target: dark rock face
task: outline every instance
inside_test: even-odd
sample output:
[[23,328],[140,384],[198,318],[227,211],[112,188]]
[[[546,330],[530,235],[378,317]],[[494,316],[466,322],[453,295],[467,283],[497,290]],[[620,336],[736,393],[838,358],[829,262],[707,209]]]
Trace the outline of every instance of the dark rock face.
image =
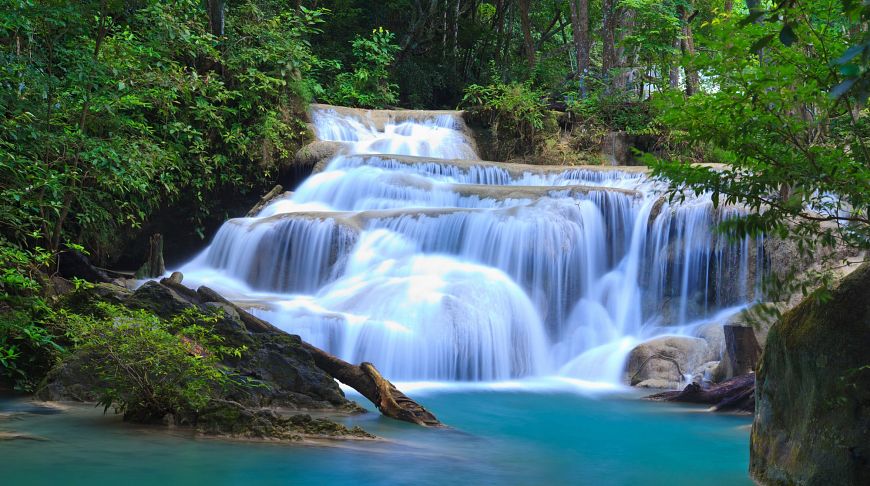
[[790,485],[851,485],[866,484],[870,474],[870,348],[870,264],[864,264],[844,279],[833,292],[832,299],[823,303],[809,298],[786,314],[770,331],[757,373],[756,407],[751,439],[750,473],[761,484]]
[[94,267],[86,256],[77,251],[71,250],[61,252],[58,256],[58,272],[60,276],[67,279],[80,278],[92,282],[110,282],[111,278],[103,271]]
[[294,409],[324,409],[337,408],[355,412],[359,407],[352,402],[348,401],[334,379],[316,366],[309,352],[302,347],[300,336],[272,332],[252,333],[245,331],[237,331],[242,322],[226,317],[216,330],[234,345],[244,345],[249,348],[240,358],[226,363],[241,375],[256,380],[264,385],[245,390],[244,396],[233,397],[242,402],[254,406],[278,406]]

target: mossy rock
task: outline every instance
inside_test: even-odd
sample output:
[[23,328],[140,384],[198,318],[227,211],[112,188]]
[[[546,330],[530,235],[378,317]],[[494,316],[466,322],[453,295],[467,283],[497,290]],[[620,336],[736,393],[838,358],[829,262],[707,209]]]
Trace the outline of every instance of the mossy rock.
[[844,279],[832,293],[832,298],[824,303],[810,297],[781,318],[771,329],[757,372],[756,409],[751,438],[750,473],[761,484],[788,485],[864,485],[870,476],[870,349],[870,264],[864,264]]

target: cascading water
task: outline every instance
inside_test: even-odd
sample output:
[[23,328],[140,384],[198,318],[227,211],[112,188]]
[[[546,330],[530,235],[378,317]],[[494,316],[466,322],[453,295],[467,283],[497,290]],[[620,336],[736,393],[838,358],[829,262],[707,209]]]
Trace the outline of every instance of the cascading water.
[[480,162],[459,118],[447,114],[384,124],[380,131],[363,113],[356,117],[317,107],[312,116],[318,139],[340,142],[346,147],[323,171],[310,177],[289,197],[274,201],[256,217],[228,220],[206,251],[182,269],[186,283],[208,284],[239,301],[258,301],[253,311],[278,326],[351,362],[372,361],[391,380],[486,381],[549,375],[619,383],[626,355],[636,343],[657,335],[680,332],[686,324],[753,298],[760,251],[748,240],[732,242],[712,232],[716,222],[734,210],[715,209],[708,198],[700,197],[678,205],[667,204],[644,172],[629,168],[554,168]]

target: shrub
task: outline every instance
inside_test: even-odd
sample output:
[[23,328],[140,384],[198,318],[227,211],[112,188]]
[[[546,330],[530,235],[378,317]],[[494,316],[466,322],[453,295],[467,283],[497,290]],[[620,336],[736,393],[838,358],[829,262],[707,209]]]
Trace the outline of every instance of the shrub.
[[353,71],[339,74],[325,97],[326,101],[334,104],[373,108],[379,108],[396,103],[397,99],[398,86],[391,82],[388,69],[394,61],[400,46],[393,43],[395,35],[382,27],[373,30],[369,38],[356,37],[352,42],[352,53],[355,59]]
[[144,422],[158,421],[170,413],[179,423],[195,423],[198,415],[235,387],[244,387],[248,383],[219,364],[223,358],[232,356],[239,357],[245,348],[225,346],[222,338],[214,333],[211,328],[218,318],[189,310],[167,321],[162,320],[144,311],[132,311],[100,302],[97,315],[89,316],[65,314],[69,337],[75,344],[77,356],[83,360],[83,369],[95,378],[94,391],[105,410],[112,408],[129,420]]
[[38,280],[38,267],[46,262],[51,255],[44,251],[38,249],[33,252],[24,251],[0,240],[0,380],[8,382],[16,389],[22,391],[31,391],[40,378],[55,363],[58,352],[63,350],[48,327],[54,313],[40,294],[41,286]]
[[468,110],[473,120],[489,128],[495,158],[507,159],[513,156],[531,155],[539,151],[547,134],[556,130],[555,120],[547,106],[545,93],[532,87],[530,83],[500,83],[496,82],[485,86],[474,84],[468,86],[465,90],[461,105]]

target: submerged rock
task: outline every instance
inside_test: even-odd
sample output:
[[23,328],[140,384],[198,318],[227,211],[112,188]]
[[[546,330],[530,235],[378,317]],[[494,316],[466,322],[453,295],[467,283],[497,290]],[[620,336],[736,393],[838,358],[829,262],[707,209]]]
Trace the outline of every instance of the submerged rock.
[[633,386],[641,386],[661,388],[678,388],[686,376],[702,364],[716,359],[715,354],[710,348],[705,340],[700,338],[681,336],[663,336],[638,345],[629,354],[626,371],[628,382]]
[[834,288],[830,300],[822,302],[810,297],[788,312],[771,328],[757,373],[757,403],[750,444],[750,473],[762,484],[845,485],[865,484],[870,475],[870,337],[870,264],[863,264]]

